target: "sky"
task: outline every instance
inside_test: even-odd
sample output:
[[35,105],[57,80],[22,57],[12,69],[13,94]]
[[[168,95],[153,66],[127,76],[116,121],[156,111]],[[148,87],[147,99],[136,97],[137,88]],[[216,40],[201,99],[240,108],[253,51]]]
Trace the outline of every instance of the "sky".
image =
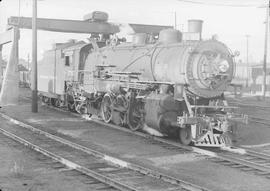
[[[82,20],[84,15],[93,11],[104,11],[108,13],[110,22],[121,23],[133,23],[163,25],[174,25],[174,14],[176,11],[177,19],[177,28],[181,31],[187,31],[187,20],[192,19],[204,19],[202,36],[205,40],[211,38],[214,34],[218,35],[218,39],[226,44],[233,52],[237,50],[241,52],[238,58],[245,62],[247,56],[246,52],[247,44],[247,40],[246,35],[249,35],[249,62],[259,62],[263,60],[265,25],[266,9],[261,6],[266,4],[268,0],[174,0],[38,0],[38,17],[43,18],[69,19]],[[0,4],[0,33],[5,31],[8,16],[26,16],[31,17],[32,13],[32,0],[3,0]],[[89,36],[85,34],[58,33],[43,31],[38,31],[38,60],[42,57],[43,52],[51,48],[53,43],[60,42],[64,42],[70,39],[84,39]],[[31,30],[26,29],[21,31],[20,47],[19,52],[21,58],[27,59],[29,54],[31,60]],[[4,46],[4,57],[8,57],[10,45]],[[270,50],[268,60],[270,60]]]

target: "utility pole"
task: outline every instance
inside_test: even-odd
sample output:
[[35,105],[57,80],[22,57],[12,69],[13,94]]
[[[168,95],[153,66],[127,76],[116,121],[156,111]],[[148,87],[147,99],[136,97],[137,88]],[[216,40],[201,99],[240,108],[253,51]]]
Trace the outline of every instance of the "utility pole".
[[31,73],[32,75],[32,84],[31,82],[32,90],[32,111],[33,113],[37,113],[38,111],[38,105],[37,100],[38,102],[37,89],[37,25],[36,27],[37,23],[37,0],[33,0],[32,20],[32,69]]
[[30,56],[28,52],[27,59],[27,68],[29,72],[30,70]]
[[177,29],[177,14],[175,10],[174,15],[174,28]]
[[267,55],[268,41],[268,37],[269,21],[269,14],[270,4],[270,0],[269,0],[268,4],[266,8],[266,15],[265,32],[265,38],[264,51],[263,68],[263,79],[262,90],[262,94],[263,100],[265,100],[266,90],[266,84],[267,68]]
[[3,64],[2,53],[2,47],[4,46],[0,45],[0,89],[1,91],[2,84],[2,80],[3,74],[2,69],[3,65],[2,67]]
[[246,57],[247,55],[246,60],[246,68],[247,74],[246,87],[248,87],[249,77],[249,39],[250,35],[246,35],[246,47],[247,45],[246,50]]

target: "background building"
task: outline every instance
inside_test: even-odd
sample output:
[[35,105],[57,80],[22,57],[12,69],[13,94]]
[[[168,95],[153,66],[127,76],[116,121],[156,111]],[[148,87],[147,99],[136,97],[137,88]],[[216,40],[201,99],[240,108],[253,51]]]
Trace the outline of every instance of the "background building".
[[[256,62],[249,63],[248,67],[246,63],[239,61],[236,65],[235,77],[232,83],[241,86],[241,89],[243,94],[254,95],[261,95],[262,93],[263,73],[263,63],[254,63]],[[266,91],[267,89],[266,95],[270,97],[270,69],[268,66],[267,70],[266,85]],[[268,65],[269,67],[270,63],[267,63],[267,67]]]

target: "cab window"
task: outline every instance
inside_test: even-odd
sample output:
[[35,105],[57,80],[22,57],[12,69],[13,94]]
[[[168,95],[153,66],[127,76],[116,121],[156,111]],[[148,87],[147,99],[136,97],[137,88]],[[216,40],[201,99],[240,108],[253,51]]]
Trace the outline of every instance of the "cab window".
[[70,66],[70,56],[65,56],[65,66]]

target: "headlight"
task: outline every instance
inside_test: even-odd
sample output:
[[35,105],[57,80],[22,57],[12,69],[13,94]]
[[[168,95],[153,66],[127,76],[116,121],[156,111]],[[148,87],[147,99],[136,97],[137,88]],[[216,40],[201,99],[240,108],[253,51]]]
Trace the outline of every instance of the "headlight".
[[218,67],[219,71],[224,73],[228,71],[229,67],[229,65],[228,61],[224,60],[221,62],[220,62]]

